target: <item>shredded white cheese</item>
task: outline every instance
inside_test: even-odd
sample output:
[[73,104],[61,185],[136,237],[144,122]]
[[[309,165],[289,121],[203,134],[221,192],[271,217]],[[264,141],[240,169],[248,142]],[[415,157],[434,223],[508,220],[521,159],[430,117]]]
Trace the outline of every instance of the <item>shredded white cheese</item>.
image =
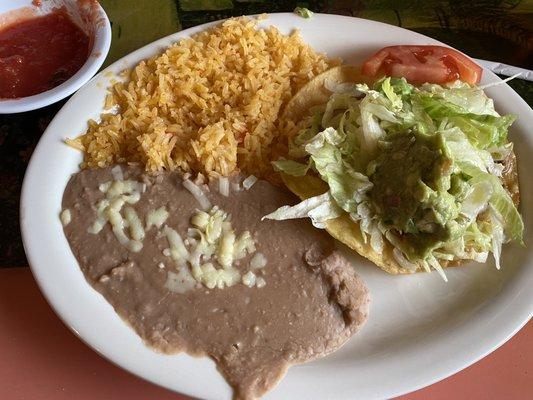
[[258,252],[254,254],[254,255],[250,261],[250,268],[253,269],[259,269],[265,267],[267,263],[267,259],[266,258],[262,253]]
[[227,268],[231,266],[233,262],[233,256],[235,240],[235,235],[233,231],[229,231],[224,233],[220,241],[219,242],[217,254],[217,259],[222,267]]
[[[195,212],[190,221],[191,226],[184,238],[174,229],[164,225],[169,217],[169,213],[164,206],[150,211],[146,216],[145,225],[131,204],[137,203],[146,189],[146,185],[136,181],[123,179],[122,169],[118,166],[111,169],[114,180],[100,184],[99,189],[106,196],[95,205],[97,217],[88,229],[89,233],[98,234],[108,222],[119,243],[134,253],[142,249],[147,230],[155,227],[161,229],[169,244],[169,248],[162,250],[163,255],[170,258],[177,264],[178,274],[168,270],[166,286],[169,290],[178,293],[183,293],[196,285],[200,284],[210,289],[229,287],[241,282],[250,287],[263,287],[266,283],[264,279],[255,275],[251,270],[242,275],[235,265],[242,258],[251,255],[250,266],[252,270],[263,268],[268,262],[262,253],[256,253],[255,242],[250,232],[246,231],[237,236],[232,226],[230,215],[216,206],[212,207],[209,200],[199,185],[203,178],[200,174],[195,182],[187,179],[183,181],[183,185],[197,200],[202,210]],[[231,186],[228,178],[219,178],[219,191],[224,197],[229,195]],[[252,175],[243,181],[243,186],[247,191],[258,179]],[[63,210],[60,217],[63,224],[70,222],[70,210]],[[159,262],[158,268],[165,269],[165,264]],[[238,190],[242,190],[238,183]]]
[[[124,208],[125,218],[121,214],[122,209],[125,204],[135,204],[140,200],[141,194],[147,186],[139,182],[130,180],[123,180],[123,174],[120,166],[114,166],[111,171],[115,180],[103,183],[99,185],[99,190],[107,196],[96,204],[97,218],[87,230],[90,234],[98,234],[109,221],[113,232],[119,243],[133,252],[137,252],[141,250],[145,232],[140,219],[134,209],[128,206]],[[129,228],[131,238],[126,235],[125,228]]]
[[138,252],[142,249],[143,245],[140,241],[132,240],[130,240],[127,245],[126,247],[131,251],[134,252]]
[[[196,269],[196,274],[195,278],[209,289],[217,288],[222,289],[225,287],[230,287],[234,285],[239,282],[240,278],[240,274],[238,270],[234,268],[224,269],[216,269],[212,263],[207,263]],[[195,270],[193,268],[193,276]]]
[[60,214],[60,219],[63,226],[64,226],[68,225],[71,221],[71,211],[68,209],[64,209]]
[[149,212],[146,217],[146,230],[151,229],[154,225],[158,229],[160,229],[169,217],[169,213],[164,206],[163,206],[155,210]]
[[167,271],[167,279],[165,283],[165,287],[172,292],[182,294],[187,292],[195,287],[197,283],[190,273],[187,268],[180,268],[177,274],[171,271]]
[[221,236],[222,232],[222,225],[224,221],[228,216],[216,206],[211,210],[209,220],[205,228],[205,237],[208,243],[213,244],[217,242]]
[[256,276],[252,271],[248,271],[247,273],[242,276],[242,283],[247,286],[251,288],[251,287],[255,286],[256,282]]
[[179,262],[183,262],[189,258],[189,253],[185,246],[181,237],[178,232],[171,228],[167,226],[163,229],[163,232],[166,236],[170,246],[170,255],[175,261]]
[[109,189],[112,182],[110,181],[103,183],[99,185],[99,190],[104,193],[106,193]]
[[200,229],[205,229],[209,221],[210,215],[207,213],[202,211],[198,211],[191,219],[191,224],[196,227]]
[[249,254],[255,252],[256,248],[255,247],[255,243],[249,231],[245,231],[237,238],[235,243],[234,250],[234,257],[237,261],[245,257],[247,253]]
[[[227,213],[214,205],[208,212],[199,210],[194,213],[190,220],[191,227],[187,231],[187,235],[184,239],[173,229],[166,226],[163,232],[167,237],[170,247],[164,254],[174,259],[182,269],[188,265],[191,273],[195,280],[209,289],[229,287],[236,284],[243,279],[240,272],[234,265],[235,261],[244,257],[248,254],[253,254],[256,250],[255,243],[250,233],[246,231],[237,237],[231,223],[230,217]],[[266,266],[266,258],[259,253],[253,256],[251,262],[257,269]],[[255,283],[255,274],[250,271],[245,278],[247,282],[254,277],[252,287]],[[215,267],[215,260],[220,267]]]
[[138,241],[142,241],[145,236],[145,232],[141,220],[136,212],[133,208],[129,206],[125,208],[125,215],[129,225],[130,235],[134,240]]

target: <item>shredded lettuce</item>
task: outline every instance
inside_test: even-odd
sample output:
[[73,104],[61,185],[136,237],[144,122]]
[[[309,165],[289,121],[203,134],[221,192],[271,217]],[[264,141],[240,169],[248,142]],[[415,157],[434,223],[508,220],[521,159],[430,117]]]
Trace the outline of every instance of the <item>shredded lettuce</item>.
[[459,168],[466,173],[475,174],[477,170],[484,172],[499,172],[490,153],[486,151],[479,150],[471,144],[468,138],[459,128],[455,127],[440,132],[444,139],[449,152]]
[[470,193],[466,197],[462,203],[461,208],[461,213],[471,221],[475,221],[478,215],[487,208],[488,204],[493,192],[493,187],[491,183],[485,180],[482,180],[471,186]]
[[489,201],[489,204],[499,213],[502,221],[505,221],[504,226],[505,233],[508,238],[517,242],[523,245],[523,235],[524,225],[522,219],[509,194],[503,187],[501,181],[496,176],[483,172],[481,172],[471,179],[470,183],[474,185],[479,182],[487,182],[492,185],[493,191]]
[[328,183],[331,195],[342,209],[349,213],[355,211],[357,204],[363,200],[365,194],[372,186],[367,177],[361,173],[354,170],[350,164],[343,160],[343,156],[339,146],[343,141],[342,136],[334,129],[330,127],[319,133],[310,141],[304,146],[316,169],[324,181]]
[[318,228],[324,228],[327,220],[336,218],[342,214],[342,210],[337,205],[328,191],[321,195],[309,198],[293,206],[283,206],[271,213],[261,219],[282,220],[304,218],[310,218],[314,226]]
[[279,171],[282,171],[290,175],[295,176],[305,176],[310,168],[310,163],[304,164],[291,160],[279,159],[281,160],[273,161],[272,163],[275,169]]
[[499,115],[495,110],[493,100],[485,95],[484,91],[480,88],[476,86],[471,86],[466,83],[459,81],[458,81],[446,86],[442,86],[434,84],[426,84],[422,85],[422,89],[426,92],[433,94],[446,101],[460,107],[469,113],[481,115],[492,115],[498,117]]
[[[440,263],[459,260],[485,261],[491,251],[499,269],[502,244],[512,240],[522,244],[524,224],[516,207],[500,180],[503,169],[502,161],[512,152],[512,144],[507,142],[508,129],[517,117],[513,115],[501,116],[495,111],[493,101],[478,87],[459,82],[443,86],[430,84],[415,87],[402,78],[386,78],[377,81],[372,87],[364,84],[329,84],[333,93],[326,104],[313,109],[314,114],[307,120],[303,129],[291,140],[289,154],[294,160],[281,159],[273,162],[275,169],[297,177],[316,173],[328,186],[328,192],[303,201],[295,206],[285,206],[264,217],[277,220],[309,217],[315,226],[324,227],[326,221],[347,213],[353,221],[358,222],[364,239],[378,253],[382,253],[386,241],[393,246],[395,259],[406,269],[434,269],[446,279]],[[417,202],[409,220],[400,227],[383,220],[383,208],[400,200],[393,192],[384,194],[388,197],[385,202],[376,200],[372,190],[389,190],[375,179],[385,179],[382,168],[380,178],[375,175],[384,160],[393,160],[389,165],[403,169],[411,176],[398,176],[415,190],[413,201]],[[421,164],[432,167],[427,171],[411,172],[409,165],[395,164],[394,160],[414,156],[393,143],[403,137],[418,142],[425,154],[436,154],[435,149],[441,152],[437,162]],[[414,260],[406,248],[405,235],[425,235],[436,234],[438,240],[426,243],[428,251],[420,253],[424,258]],[[424,143],[437,143],[434,150],[425,150]],[[389,185],[397,190],[403,185]]]
[[437,97],[432,96],[425,94],[421,94],[415,99],[423,108],[427,115],[438,123],[445,122],[448,127],[457,127],[467,136],[469,141],[476,147],[480,149],[486,149],[490,147],[503,145],[507,138],[507,133],[510,126],[516,119],[515,115],[497,116],[486,114],[474,114],[461,107]]
[[314,13],[308,9],[304,7],[297,7],[294,9],[294,13],[306,19],[308,19],[312,18]]
[[492,236],[491,241],[493,255],[495,260],[496,268],[499,269],[501,268],[500,264],[501,252],[502,245],[505,239],[504,232],[504,228],[503,224],[501,220],[501,214],[500,216],[494,208],[491,213]]

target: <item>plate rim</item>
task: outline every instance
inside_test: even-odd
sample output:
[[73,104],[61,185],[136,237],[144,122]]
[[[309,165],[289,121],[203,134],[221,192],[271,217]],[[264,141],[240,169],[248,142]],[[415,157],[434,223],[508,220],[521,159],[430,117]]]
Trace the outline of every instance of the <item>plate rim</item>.
[[[104,352],[84,337],[75,327],[75,323],[60,311],[61,307],[53,297],[53,293],[49,292],[45,286],[41,275],[43,271],[35,266],[40,263],[33,257],[29,238],[30,232],[26,216],[26,211],[30,206],[29,201],[32,188],[28,183],[35,167],[35,160],[43,141],[56,119],[61,118],[66,111],[68,105],[75,102],[80,92],[76,92],[63,106],[56,114],[41,137],[28,164],[24,177],[21,193],[20,208],[20,224],[24,248],[32,273],[41,292],[56,314],[67,327],[80,339],[99,354],[116,365],[145,380],[173,391],[193,396],[198,394],[170,386],[155,378],[144,375],[131,365],[125,365],[117,360],[111,355]],[[519,316],[515,317],[513,324],[507,324],[505,329],[501,328],[498,334],[492,334],[490,344],[484,344],[484,351],[474,351],[455,359],[455,365],[442,368],[437,372],[425,374],[433,376],[420,379],[418,384],[405,384],[395,389],[382,390],[375,398],[395,397],[421,389],[444,379],[464,369],[480,360],[501,346],[519,331],[533,317],[533,307],[528,311],[525,307]],[[86,84],[82,88],[96,80],[103,78],[107,72],[117,67],[127,59],[136,59],[135,55],[153,48],[159,51],[163,43],[175,41],[223,22],[224,19],[188,28],[159,39],[137,49],[122,57],[101,71]],[[432,38],[404,28],[376,21],[342,15],[315,13],[318,18],[348,19],[355,22],[361,22],[381,25],[386,29],[396,29],[416,34],[422,39],[451,47]],[[294,13],[268,13],[268,20],[275,26],[274,18],[294,17]],[[502,80],[488,70],[484,69],[484,74],[497,81]],[[515,92],[517,101],[528,107],[530,106]],[[246,17],[256,17],[259,15],[249,15]]]

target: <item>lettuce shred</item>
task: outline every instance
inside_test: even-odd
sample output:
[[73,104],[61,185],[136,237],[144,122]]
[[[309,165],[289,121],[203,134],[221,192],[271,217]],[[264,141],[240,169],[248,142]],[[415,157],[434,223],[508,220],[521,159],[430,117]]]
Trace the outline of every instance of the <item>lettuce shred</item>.
[[[282,159],[272,162],[277,170],[296,177],[301,177],[309,173],[318,175],[330,188],[325,194],[305,200],[293,207],[285,206],[264,217],[276,220],[309,217],[315,226],[324,227],[327,221],[345,213],[360,224],[365,240],[369,240],[376,252],[382,251],[384,241],[389,242],[395,248],[395,257],[410,268],[434,269],[444,276],[439,262],[457,260],[484,261],[491,252],[499,269],[502,244],[512,241],[522,244],[524,225],[516,206],[503,186],[500,178],[503,170],[502,161],[513,149],[507,139],[508,131],[517,116],[497,114],[492,99],[487,97],[481,88],[458,82],[442,86],[428,83],[415,88],[403,79],[386,77],[375,83],[372,87],[362,84],[343,84],[328,88],[334,92],[325,106],[319,108],[291,143],[289,153],[294,159]],[[438,200],[426,200],[420,207],[425,213],[417,213],[408,232],[421,235],[441,225],[453,228],[453,234],[443,238],[423,259],[412,259],[401,249],[406,233],[383,219],[383,210],[378,209],[372,195],[374,173],[380,166],[380,155],[390,148],[399,134],[411,137],[439,135],[446,156],[451,160],[450,170],[442,188],[460,212],[452,215],[440,214]]]

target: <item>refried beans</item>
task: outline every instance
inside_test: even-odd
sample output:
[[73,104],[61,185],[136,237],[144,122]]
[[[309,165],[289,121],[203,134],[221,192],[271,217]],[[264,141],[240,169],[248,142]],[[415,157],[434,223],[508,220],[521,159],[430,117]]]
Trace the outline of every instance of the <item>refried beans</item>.
[[[231,218],[232,229],[237,233],[249,231],[255,243],[255,253],[260,253],[265,262],[260,268],[253,269],[254,274],[263,281],[263,285],[247,286],[240,281],[230,286],[210,289],[198,282],[176,291],[169,289],[168,278],[187,266],[177,264],[168,254],[169,241],[162,232],[168,227],[174,229],[183,239],[187,237],[192,215],[200,208],[197,198],[184,188],[182,175],[176,172],[148,175],[135,166],[123,166],[119,174],[121,179],[141,182],[143,190],[138,201],[129,205],[143,223],[153,210],[164,208],[169,214],[160,227],[146,228],[142,241],[142,248],[134,251],[119,242],[108,221],[98,233],[89,233],[98,215],[97,205],[106,195],[101,188],[118,177],[110,168],[85,170],[72,175],[64,194],[62,219],[69,244],[87,280],[152,349],[167,354],[182,352],[197,356],[209,356],[215,361],[219,370],[233,388],[235,399],[255,399],[275,385],[291,365],[308,361],[335,351],[355,333],[367,319],[369,298],[366,287],[343,256],[335,250],[333,240],[326,232],[316,229],[306,220],[276,221],[261,221],[261,217],[283,205],[296,203],[297,199],[291,194],[264,181],[258,181],[248,189],[234,189],[239,178],[232,178],[229,196],[221,195],[218,182],[199,185],[211,204],[225,211]],[[243,277],[250,270],[253,257],[251,253],[235,262],[235,267]]]

